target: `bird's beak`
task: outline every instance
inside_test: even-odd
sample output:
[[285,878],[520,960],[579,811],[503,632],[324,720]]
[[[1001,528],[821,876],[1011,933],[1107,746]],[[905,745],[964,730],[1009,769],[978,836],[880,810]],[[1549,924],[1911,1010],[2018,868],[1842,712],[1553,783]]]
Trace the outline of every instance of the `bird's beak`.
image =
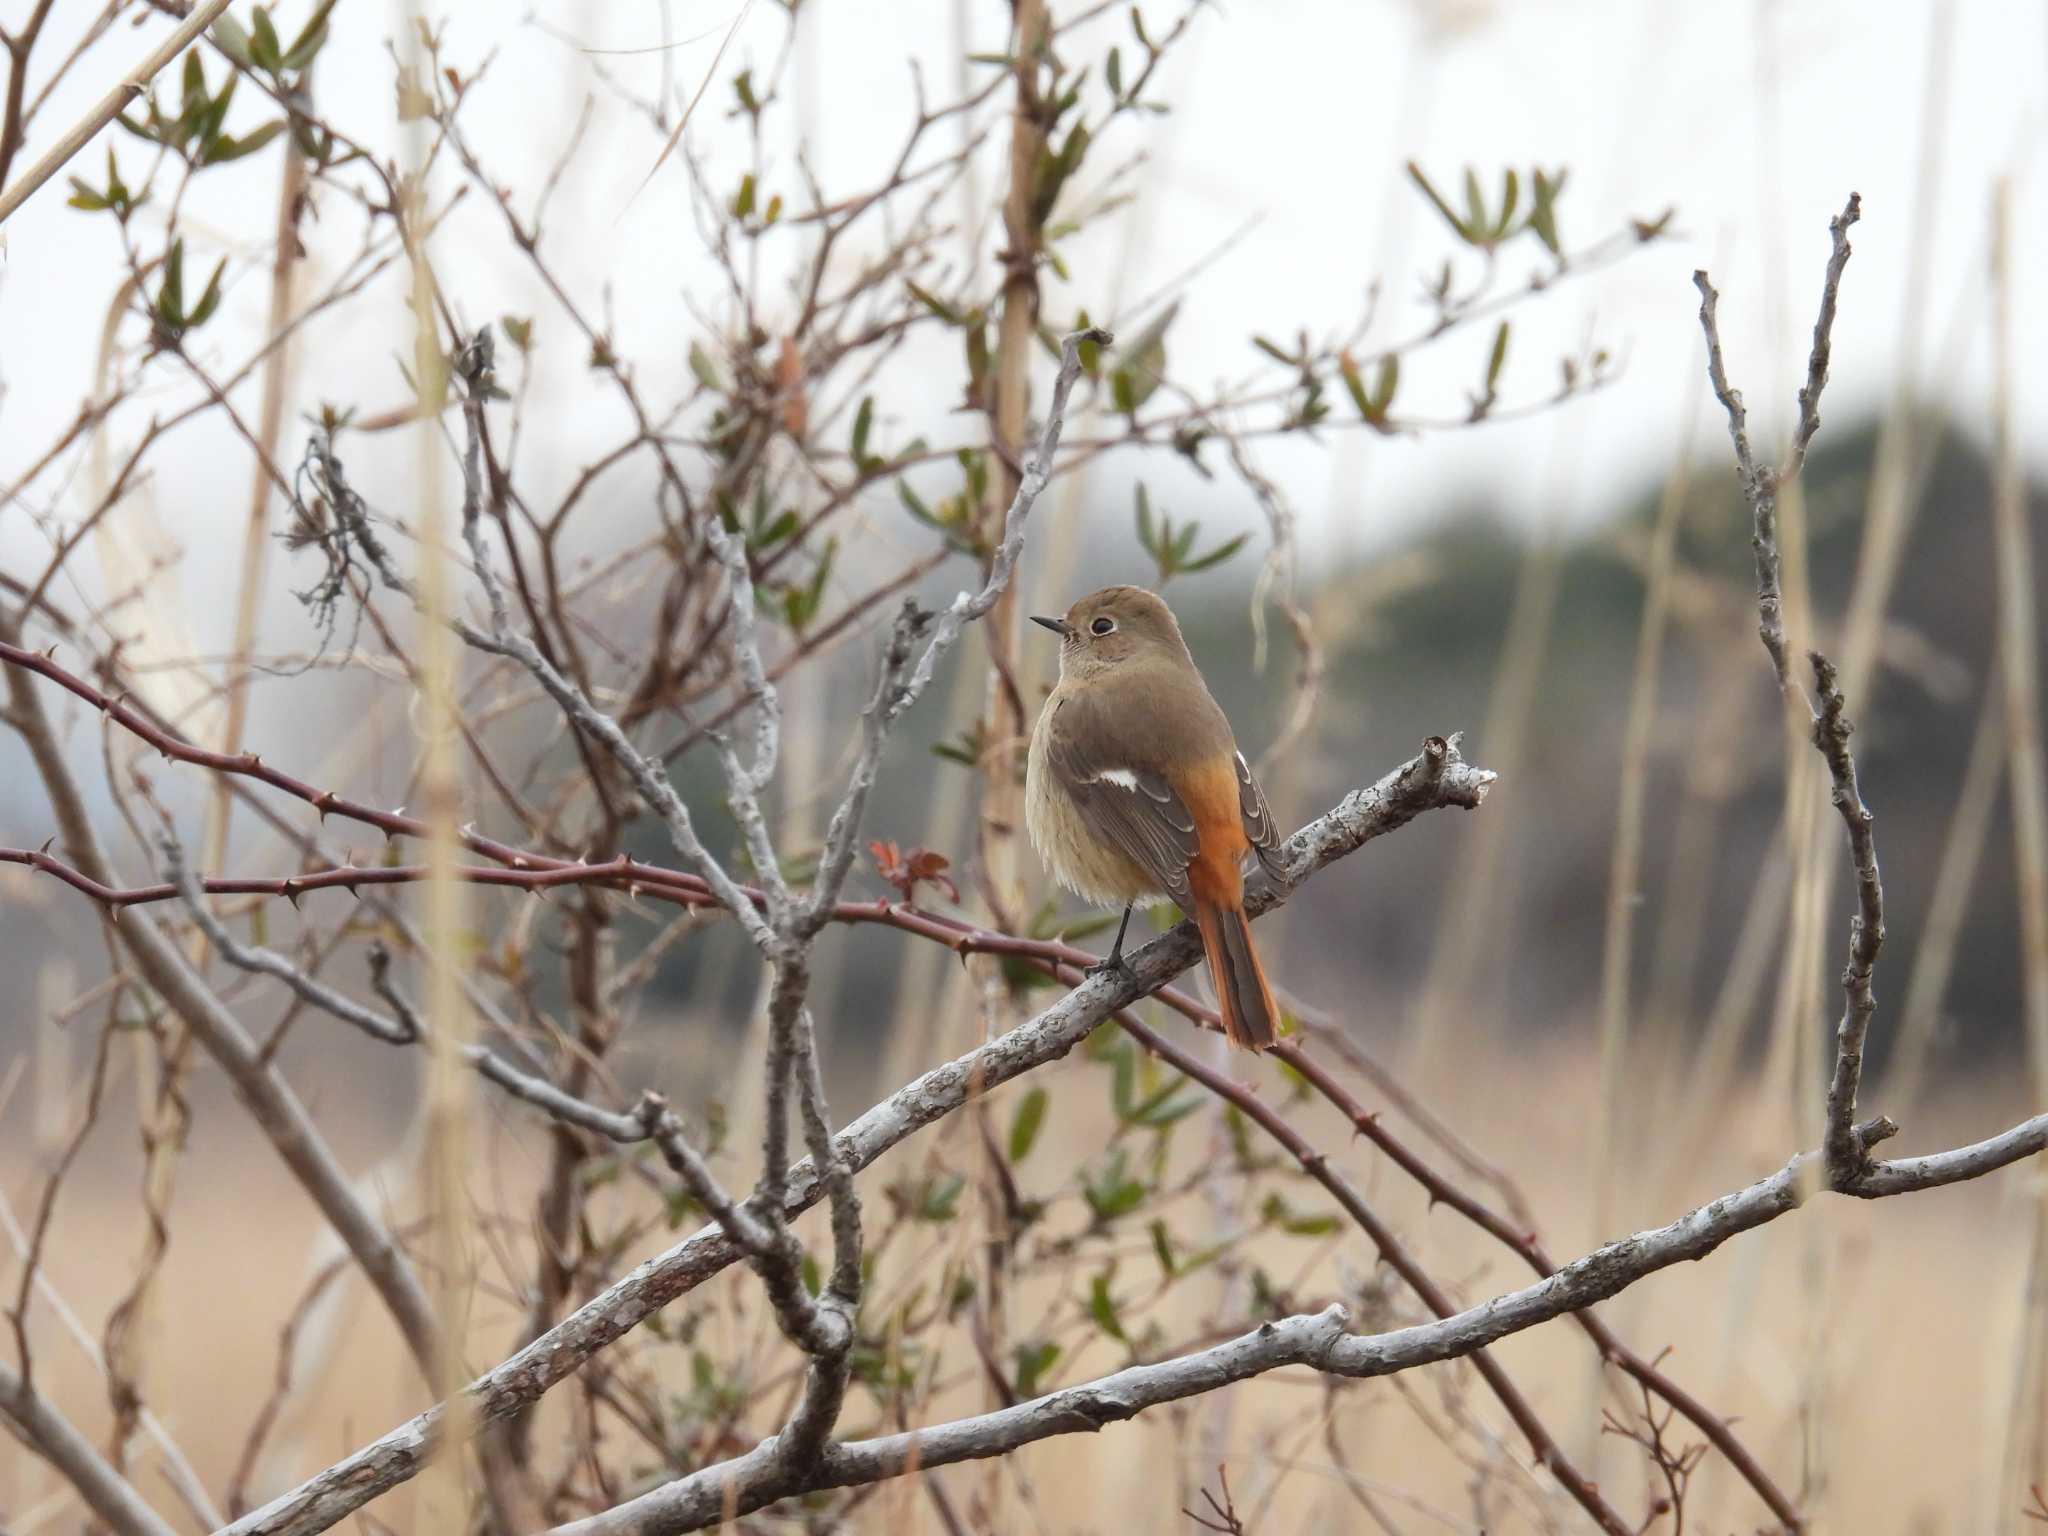
[[1033,615],[1031,621],[1060,635],[1064,638],[1071,633],[1070,627],[1063,618],[1039,616]]

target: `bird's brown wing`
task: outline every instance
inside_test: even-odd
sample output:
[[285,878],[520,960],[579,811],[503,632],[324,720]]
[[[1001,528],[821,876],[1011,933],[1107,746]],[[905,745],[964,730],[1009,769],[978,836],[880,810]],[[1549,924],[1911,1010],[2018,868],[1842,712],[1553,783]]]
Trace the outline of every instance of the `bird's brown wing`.
[[1285,865],[1279,854],[1280,837],[1269,806],[1242,753],[1238,751],[1234,755],[1243,828],[1259,862],[1271,879],[1285,886]]
[[1193,908],[1187,870],[1200,848],[1195,819],[1184,800],[1155,769],[1104,760],[1100,751],[1086,744],[1103,740],[1104,733],[1083,728],[1089,705],[1080,699],[1065,700],[1050,723],[1047,764],[1070,797],[1091,834],[1125,855],[1185,910]]

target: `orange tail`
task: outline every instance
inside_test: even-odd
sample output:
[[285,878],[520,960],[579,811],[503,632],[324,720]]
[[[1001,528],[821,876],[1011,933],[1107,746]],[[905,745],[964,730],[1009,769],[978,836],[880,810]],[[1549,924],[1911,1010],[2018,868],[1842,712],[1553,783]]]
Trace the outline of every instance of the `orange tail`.
[[1217,995],[1226,1036],[1235,1047],[1261,1051],[1275,1043],[1280,1013],[1254,948],[1247,919],[1241,905],[1225,905],[1197,900],[1194,913]]

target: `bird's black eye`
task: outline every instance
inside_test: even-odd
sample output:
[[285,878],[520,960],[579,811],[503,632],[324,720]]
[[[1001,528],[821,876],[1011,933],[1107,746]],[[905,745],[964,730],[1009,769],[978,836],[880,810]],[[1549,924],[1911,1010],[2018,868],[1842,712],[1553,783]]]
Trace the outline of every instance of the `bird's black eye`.
[[1099,636],[1106,635],[1114,631],[1116,627],[1114,620],[1107,616],[1098,616],[1090,626],[1092,633]]

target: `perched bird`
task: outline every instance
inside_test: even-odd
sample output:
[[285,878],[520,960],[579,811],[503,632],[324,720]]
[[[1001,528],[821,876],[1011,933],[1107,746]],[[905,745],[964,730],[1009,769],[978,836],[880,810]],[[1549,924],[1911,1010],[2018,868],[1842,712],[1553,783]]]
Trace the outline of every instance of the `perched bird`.
[[1197,923],[1229,1040],[1254,1051],[1274,1043],[1279,1012],[1253,946],[1243,902],[1244,858],[1253,853],[1276,880],[1283,878],[1275,822],[1228,724],[1192,659],[1173,614],[1157,595],[1139,587],[1114,585],[1082,598],[1061,617],[1032,620],[1062,636],[1059,683],[1046,700],[1030,742],[1026,791],[1026,826],[1036,850],[1060,883],[1087,901],[1125,909],[1111,953],[1098,969],[1122,965],[1121,946],[1134,903],[1169,896]]

